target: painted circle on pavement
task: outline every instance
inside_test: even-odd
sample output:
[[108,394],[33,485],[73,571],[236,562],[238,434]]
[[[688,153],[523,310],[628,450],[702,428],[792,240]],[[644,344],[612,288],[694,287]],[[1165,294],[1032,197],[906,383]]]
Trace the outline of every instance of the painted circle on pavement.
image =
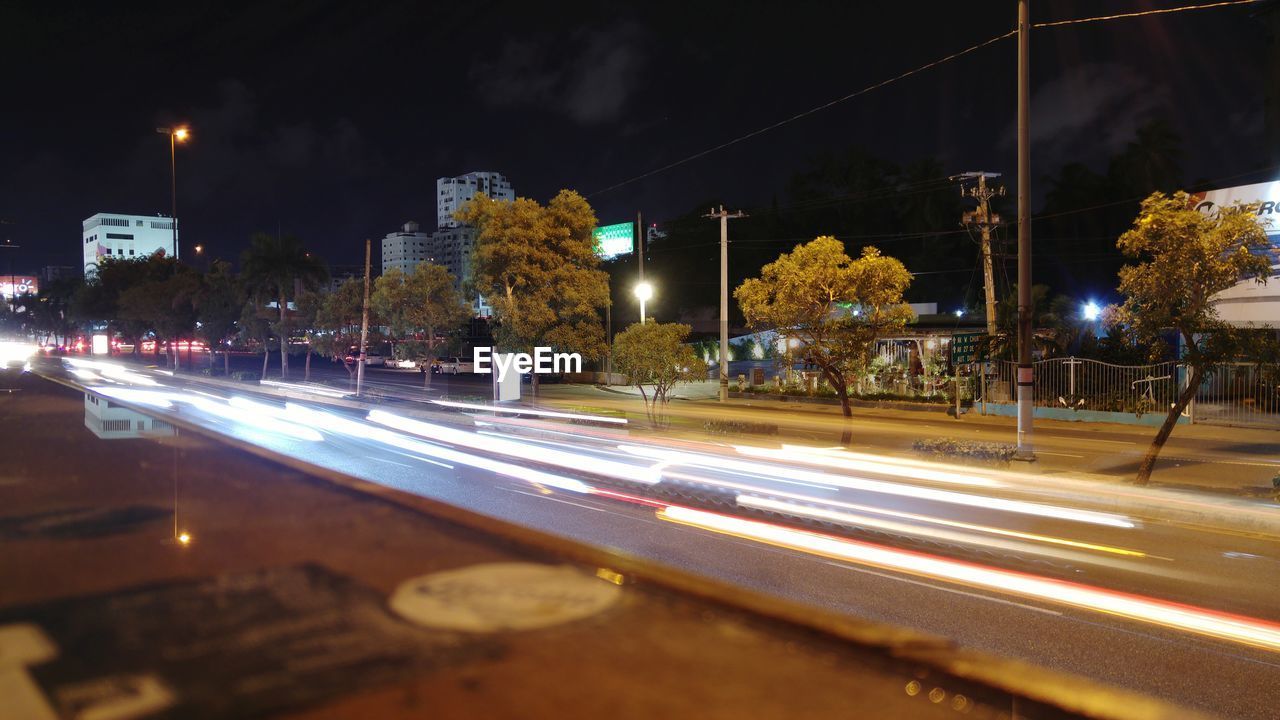
[[533,563],[512,562],[482,564],[415,577],[402,583],[391,596],[389,603],[392,611],[413,622],[426,627],[482,633],[543,628],[585,618],[603,611],[613,605],[621,595],[621,588],[566,565],[556,566]]

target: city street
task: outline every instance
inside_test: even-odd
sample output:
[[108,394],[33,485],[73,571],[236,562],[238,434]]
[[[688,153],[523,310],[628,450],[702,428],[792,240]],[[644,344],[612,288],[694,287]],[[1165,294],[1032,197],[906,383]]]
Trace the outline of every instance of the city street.
[[[87,385],[114,401],[217,432],[245,444],[412,495],[427,498],[837,612],[951,638],[960,646],[1019,658],[1232,717],[1269,717],[1280,632],[1272,591],[1279,568],[1276,537],[1173,524],[1135,514],[1090,510],[1091,501],[1028,501],[1045,478],[1032,476],[1025,487],[1016,477],[976,469],[959,473],[930,465],[843,451],[780,449],[777,442],[734,446],[659,439],[610,426],[605,420],[586,425],[534,420],[504,421],[487,413],[461,414],[391,403],[369,413],[331,396],[285,402],[262,394],[280,388],[245,386],[243,390],[142,370],[70,362],[68,375],[51,359],[39,371]],[[1205,683],[1193,686],[1173,680],[1193,671]]]

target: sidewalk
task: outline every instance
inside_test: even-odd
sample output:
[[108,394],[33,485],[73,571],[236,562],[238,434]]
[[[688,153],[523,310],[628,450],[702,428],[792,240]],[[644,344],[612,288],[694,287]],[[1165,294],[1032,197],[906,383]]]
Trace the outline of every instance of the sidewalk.
[[[678,386],[668,410],[668,418],[683,431],[704,430],[709,421],[725,420],[725,406],[734,408],[734,418],[777,428],[771,439],[800,444],[838,444],[855,449],[918,457],[911,445],[918,439],[937,438],[1003,443],[1016,442],[1016,419],[968,412],[958,420],[943,413],[881,408],[854,408],[851,420],[843,419],[839,406],[782,402],[774,400],[730,399],[723,405],[716,400],[718,385],[714,380]],[[1173,488],[1187,488],[1254,497],[1269,497],[1273,491],[1272,478],[1280,472],[1280,431],[1204,425],[1178,425],[1161,453],[1151,484]],[[1079,423],[1040,419],[1035,424],[1036,463],[1015,463],[1012,468],[1036,474],[1087,477],[1114,482],[1131,480],[1156,431],[1151,427],[1108,423]],[[536,402],[556,406],[598,407],[603,410],[623,411],[636,418],[645,418],[645,410],[635,388],[573,385],[544,385]]]

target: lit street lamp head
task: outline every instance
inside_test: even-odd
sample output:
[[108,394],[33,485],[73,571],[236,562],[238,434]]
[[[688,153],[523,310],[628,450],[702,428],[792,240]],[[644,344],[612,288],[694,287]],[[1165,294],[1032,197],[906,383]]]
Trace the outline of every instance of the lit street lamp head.
[[194,248],[195,251],[198,255],[202,253],[203,249],[202,245],[197,244]]
[[185,127],[180,127],[173,130],[173,134],[176,141],[183,142],[187,140],[189,135],[189,128]]
[[635,286],[634,293],[638,299],[647,301],[653,297],[653,290],[652,285],[646,282],[642,282]]

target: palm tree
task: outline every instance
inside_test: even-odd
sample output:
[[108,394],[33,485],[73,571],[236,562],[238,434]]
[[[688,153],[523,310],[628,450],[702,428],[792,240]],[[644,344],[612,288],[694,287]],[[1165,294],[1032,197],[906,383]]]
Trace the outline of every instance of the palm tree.
[[288,300],[295,295],[295,287],[300,285],[303,290],[313,290],[322,285],[328,276],[326,268],[320,260],[305,250],[300,241],[292,235],[277,236],[264,233],[255,233],[251,239],[251,246],[241,257],[242,278],[245,284],[256,296],[274,300],[278,306],[280,319],[277,330],[280,337],[281,377],[288,378],[288,344],[289,332],[287,312]]

